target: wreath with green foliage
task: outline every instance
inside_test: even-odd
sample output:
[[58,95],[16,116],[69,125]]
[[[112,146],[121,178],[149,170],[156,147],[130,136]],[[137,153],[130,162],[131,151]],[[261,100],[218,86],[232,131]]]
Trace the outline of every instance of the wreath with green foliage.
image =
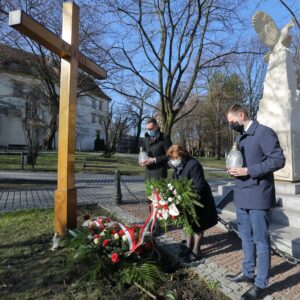
[[[120,223],[114,222],[110,219],[105,217],[99,217],[92,220],[86,220],[83,227],[69,232],[69,236],[68,243],[73,252],[72,258],[70,260],[74,266],[76,264],[84,266],[83,271],[82,280],[96,280],[101,277],[105,276],[105,279],[114,284],[120,288],[129,285],[139,285],[150,291],[155,291],[163,281],[164,277],[158,265],[151,259],[153,252],[152,236],[148,235],[144,238],[143,243],[131,252],[129,244],[123,229],[120,227]],[[133,238],[137,241],[139,238],[139,232],[142,225],[137,224],[130,226],[126,226],[127,229],[131,229],[134,233]]]
[[194,187],[192,180],[185,179],[165,179],[148,181],[146,184],[146,194],[151,201],[153,206],[157,209],[157,218],[160,224],[167,230],[168,225],[178,226],[182,226],[187,234],[193,234],[193,230],[191,226],[192,223],[200,224],[196,212],[196,206],[204,207],[203,206],[200,201],[200,197]]

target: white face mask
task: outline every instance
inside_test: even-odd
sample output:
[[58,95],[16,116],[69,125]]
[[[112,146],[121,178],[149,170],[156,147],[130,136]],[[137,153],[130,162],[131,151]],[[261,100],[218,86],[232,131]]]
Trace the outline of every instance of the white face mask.
[[177,167],[182,164],[182,160],[179,158],[177,159],[171,160],[173,159],[170,160],[173,166],[176,167]]

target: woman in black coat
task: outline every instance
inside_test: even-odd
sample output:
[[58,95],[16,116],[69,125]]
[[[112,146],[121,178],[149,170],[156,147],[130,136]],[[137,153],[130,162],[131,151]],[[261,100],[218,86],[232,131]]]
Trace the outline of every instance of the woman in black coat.
[[205,178],[202,166],[199,161],[190,156],[186,150],[181,145],[173,145],[168,150],[167,154],[170,160],[169,165],[174,168],[173,178],[177,179],[182,178],[192,179],[196,190],[201,198],[200,202],[205,206],[203,207],[195,206],[200,226],[194,223],[190,224],[194,232],[194,236],[187,236],[187,246],[186,257],[187,261],[191,261],[199,259],[201,256],[201,241],[205,230],[210,228],[217,224],[217,213],[215,204],[211,189]]

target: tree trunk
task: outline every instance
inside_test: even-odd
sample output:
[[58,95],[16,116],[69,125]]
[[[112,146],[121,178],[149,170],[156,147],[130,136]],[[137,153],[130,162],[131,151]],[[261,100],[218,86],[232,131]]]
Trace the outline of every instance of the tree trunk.
[[216,134],[216,143],[215,152],[216,150],[215,157],[218,159],[222,158],[221,157],[221,140],[220,129],[217,129]]
[[47,150],[53,150],[53,144],[55,137],[55,136],[57,129],[57,117],[56,115],[52,115],[51,119],[49,132],[46,137],[45,136],[43,148]]
[[142,128],[142,119],[138,122],[137,127],[137,132],[134,142],[133,149],[132,153],[139,153],[139,145],[140,135],[142,130],[141,126]]

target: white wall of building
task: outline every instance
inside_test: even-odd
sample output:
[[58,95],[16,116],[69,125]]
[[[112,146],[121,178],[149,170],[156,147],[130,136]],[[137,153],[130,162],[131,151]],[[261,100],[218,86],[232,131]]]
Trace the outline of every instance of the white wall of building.
[[[29,75],[12,74],[1,71],[0,73],[0,108],[7,105],[15,107],[15,111],[10,109],[8,114],[4,109],[0,110],[0,146],[6,147],[10,144],[26,144],[25,133],[23,129],[22,122],[25,113],[26,93],[30,92],[34,86],[42,86],[39,80]],[[108,101],[105,99],[100,99],[97,94],[93,95],[91,94],[92,97],[88,96],[78,97],[77,102],[76,131],[76,150],[81,151],[94,151],[94,142],[98,131],[100,134],[100,138],[104,138],[104,134],[103,119],[107,116],[108,110]],[[15,97],[13,91],[14,81],[22,83],[24,90],[24,97]],[[43,120],[49,124],[50,115],[46,110],[43,116]],[[58,133],[57,131],[55,144],[57,148],[58,143],[57,142]],[[99,102],[101,102],[102,106],[99,106]],[[101,118],[102,123],[98,122]]]

